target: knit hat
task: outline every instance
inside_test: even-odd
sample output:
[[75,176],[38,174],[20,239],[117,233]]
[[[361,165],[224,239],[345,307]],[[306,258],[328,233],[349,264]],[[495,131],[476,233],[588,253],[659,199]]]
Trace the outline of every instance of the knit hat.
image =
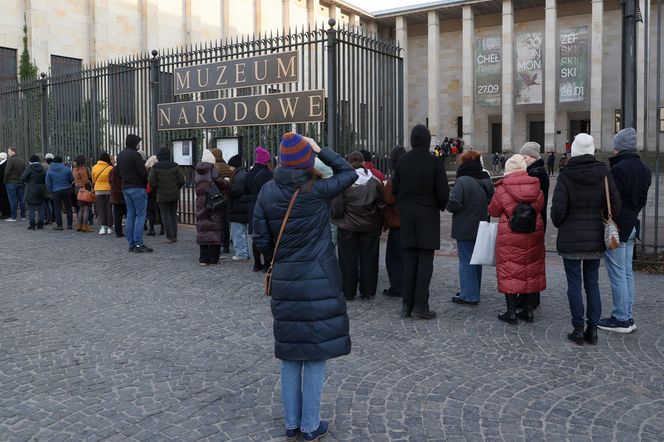
[[524,144],[520,150],[519,154],[537,159],[540,159],[540,153],[541,147],[539,143],[530,141]]
[[239,154],[233,156],[229,159],[227,164],[232,167],[237,168],[243,167],[242,166],[242,158]]
[[507,175],[511,173],[518,172],[525,172],[527,169],[527,164],[523,155],[519,154],[515,154],[508,159],[505,165],[504,175]]
[[637,134],[634,128],[629,127],[621,130],[614,136],[613,143],[614,150],[620,152],[625,151],[629,151],[636,152],[637,148]]
[[411,147],[415,149],[419,148],[429,150],[431,141],[431,135],[429,130],[425,125],[419,124],[412,128],[410,139]]
[[39,157],[36,155],[31,155],[30,159],[29,157],[29,162],[32,163],[39,163],[40,161]]
[[595,152],[594,141],[592,136],[585,133],[579,133],[575,138],[572,144],[571,149],[571,156],[574,157],[588,154],[593,156]]
[[152,155],[146,160],[145,165],[146,169],[151,169],[154,165],[158,163],[158,160],[156,155]]
[[280,167],[287,168],[308,170],[313,168],[315,163],[315,155],[311,146],[302,136],[294,132],[288,132],[283,135],[279,148]]
[[270,162],[271,156],[270,152],[264,148],[260,146],[256,148],[255,153],[255,163],[260,164],[266,165]]
[[45,159],[52,159],[50,160],[54,159],[54,155],[52,153],[48,153],[45,155]]
[[211,151],[207,149],[204,149],[201,157],[201,161],[202,163],[206,163],[215,164],[215,158]]

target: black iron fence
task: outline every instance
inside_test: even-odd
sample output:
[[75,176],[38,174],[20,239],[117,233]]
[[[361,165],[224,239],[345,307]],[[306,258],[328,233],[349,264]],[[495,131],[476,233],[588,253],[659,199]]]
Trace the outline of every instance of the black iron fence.
[[[293,130],[312,137],[344,154],[357,149],[370,150],[381,166],[387,169],[387,157],[394,146],[403,143],[403,66],[399,48],[395,44],[364,33],[359,28],[343,27],[339,28],[307,27],[292,32],[236,38],[143,54],[97,64],[78,72],[47,76],[33,81],[3,85],[0,89],[0,151],[12,146],[17,147],[21,157],[38,152],[60,154],[67,162],[81,154],[94,161],[102,151],[116,154],[123,148],[126,135],[133,132],[143,138],[142,147],[148,157],[162,147],[170,148],[175,140],[192,140],[194,165],[203,150],[219,137],[239,137],[244,165],[252,164],[255,146],[263,146],[275,156],[282,133]],[[157,104],[161,103],[309,90],[326,89],[327,114],[325,122],[266,126],[246,126],[166,131],[157,131]],[[287,51],[298,51],[299,59],[297,82],[174,96],[174,68]],[[193,171],[187,166],[187,181],[179,209],[181,222],[194,223]]]

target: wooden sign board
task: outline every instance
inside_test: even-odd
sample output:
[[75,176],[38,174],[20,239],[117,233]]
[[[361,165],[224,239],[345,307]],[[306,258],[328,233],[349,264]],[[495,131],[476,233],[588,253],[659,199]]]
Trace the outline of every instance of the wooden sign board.
[[324,90],[312,90],[254,96],[250,96],[183,102],[166,103],[158,105],[158,130],[170,130],[240,126],[301,123],[325,121],[325,97]]
[[192,66],[174,68],[174,94],[178,95],[235,88],[240,88],[271,84],[294,82],[298,81],[298,64],[299,58],[297,50],[280,53],[270,54]]

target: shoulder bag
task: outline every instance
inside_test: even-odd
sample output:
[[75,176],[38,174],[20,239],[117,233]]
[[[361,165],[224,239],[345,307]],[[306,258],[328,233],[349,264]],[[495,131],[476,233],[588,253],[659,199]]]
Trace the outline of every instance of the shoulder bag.
[[604,238],[605,244],[607,249],[612,250],[619,247],[620,244],[618,227],[612,218],[612,213],[608,181],[608,177],[605,177],[605,191],[608,214],[607,218],[604,221],[605,229],[604,234]]
[[272,255],[271,263],[265,275],[265,296],[271,296],[271,287],[273,266],[274,266],[278,248],[287,223],[293,208],[295,202],[300,192],[300,188],[297,188],[290,200],[288,208],[281,225],[280,229],[275,245]]

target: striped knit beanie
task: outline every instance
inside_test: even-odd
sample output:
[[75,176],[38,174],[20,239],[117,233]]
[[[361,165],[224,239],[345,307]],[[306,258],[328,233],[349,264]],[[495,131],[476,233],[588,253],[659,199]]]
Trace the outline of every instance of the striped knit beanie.
[[280,165],[282,168],[301,169],[308,170],[313,168],[315,163],[315,156],[311,145],[300,135],[294,132],[289,132],[284,134],[279,148],[279,153]]

